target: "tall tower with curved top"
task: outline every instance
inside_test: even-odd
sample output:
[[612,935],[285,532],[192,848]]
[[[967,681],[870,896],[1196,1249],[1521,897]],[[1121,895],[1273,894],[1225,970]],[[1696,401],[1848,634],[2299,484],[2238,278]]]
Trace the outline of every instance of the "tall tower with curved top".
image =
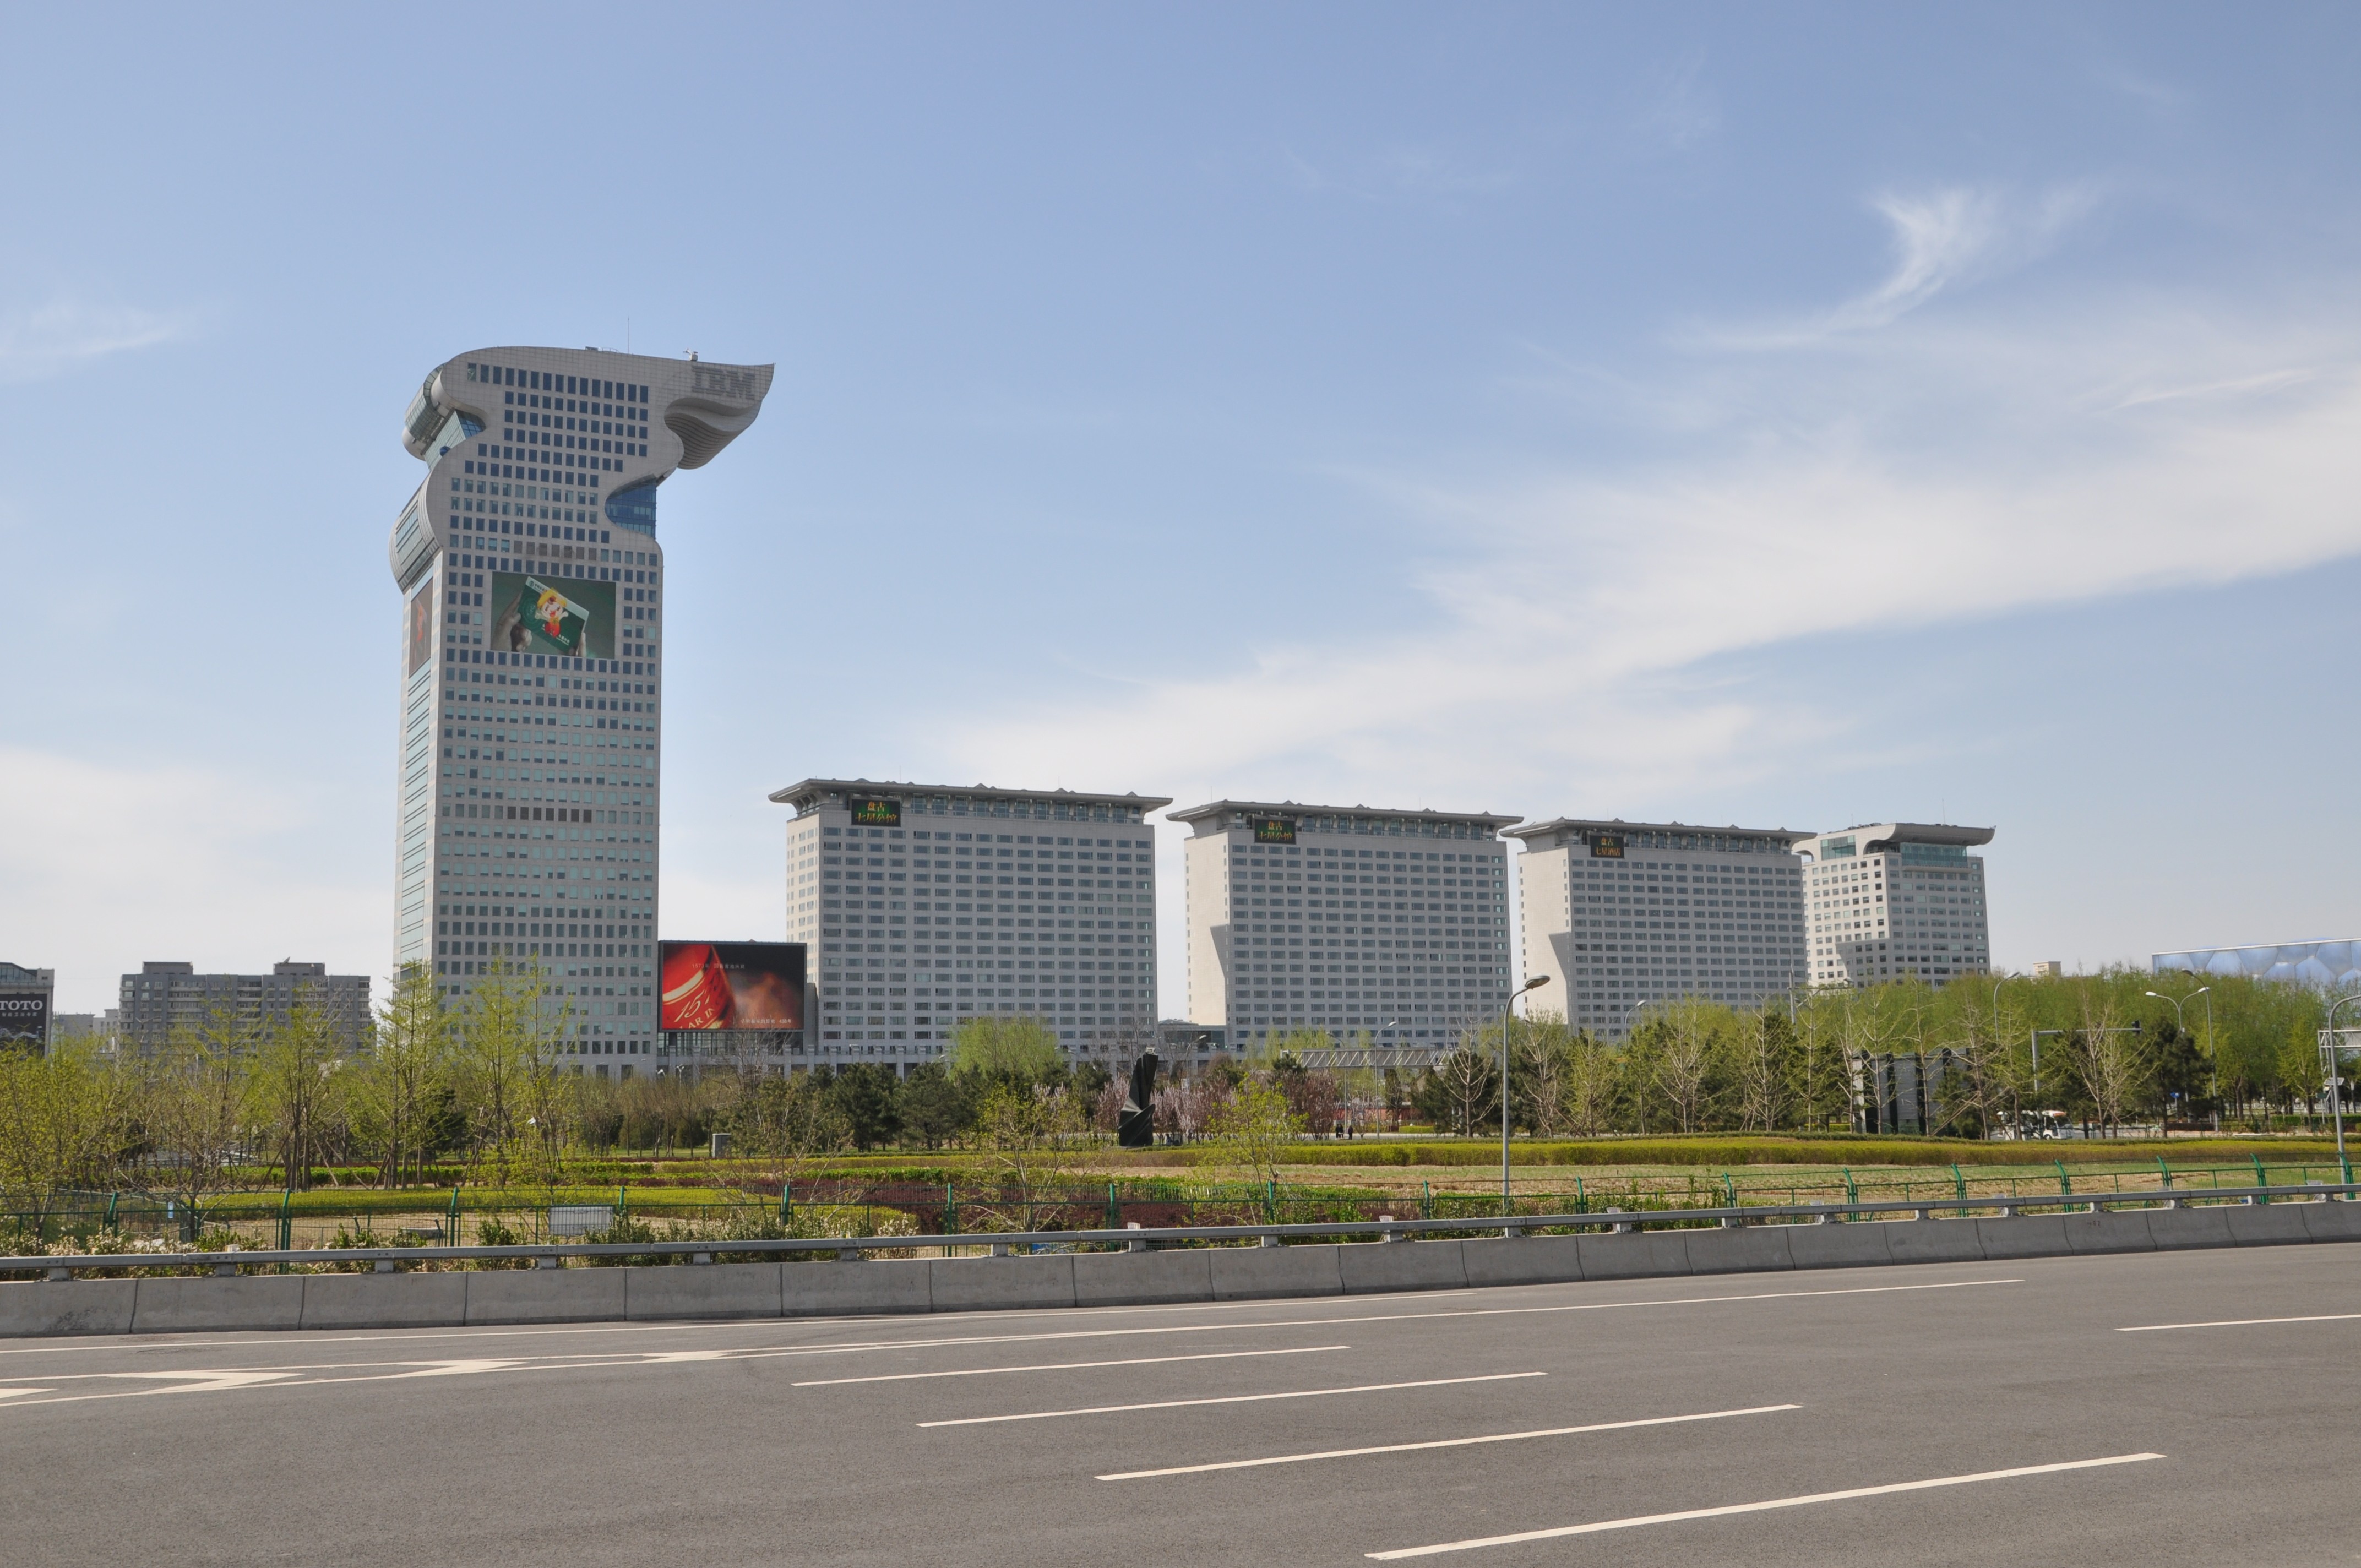
[[664,565],[656,526],[658,488],[678,469],[702,467],[755,420],[774,369],[583,350],[515,347],[471,350],[427,374],[403,421],[403,444],[429,472],[397,516],[388,547],[394,578],[403,596],[395,965],[427,965],[454,1004],[499,960],[537,962],[570,1002],[566,1050],[598,1072],[622,1074],[655,1049],[654,961],[659,901]]

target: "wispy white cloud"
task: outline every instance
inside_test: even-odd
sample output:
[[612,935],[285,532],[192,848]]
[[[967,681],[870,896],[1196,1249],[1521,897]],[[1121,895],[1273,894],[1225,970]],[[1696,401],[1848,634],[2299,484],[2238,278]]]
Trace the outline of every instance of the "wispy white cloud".
[[1885,328],[1949,290],[2034,261],[2050,250],[2065,232],[2094,207],[2096,193],[2087,185],[2062,185],[2026,200],[1990,187],[1951,186],[1920,192],[1883,194],[1871,203],[1888,225],[1893,258],[1887,276],[1872,288],[1834,306],[1790,321],[1731,328],[1708,328],[1693,334],[1696,345],[1722,350],[1791,348]]
[[125,306],[102,306],[60,297],[40,305],[0,312],[0,379],[21,381],[41,379],[110,356],[159,345],[183,335],[190,328],[188,318]]
[[1338,194],[1370,203],[1410,203],[1494,194],[1513,187],[1517,177],[1507,170],[1477,168],[1442,151],[1424,147],[1400,147],[1349,159],[1337,165],[1323,167],[1290,147],[1279,149],[1280,163],[1290,181],[1305,192]]
[[1718,97],[1705,82],[1703,59],[1692,55],[1657,71],[1643,81],[1643,104],[1630,124],[1631,132],[1645,149],[1671,153],[1682,152],[1717,134],[1721,124]]
[[2188,330],[2187,310],[2133,306],[2064,332],[2045,322],[1933,323],[1896,329],[1870,355],[1741,355],[1661,400],[1718,402],[1723,417],[1676,460],[1463,482],[1401,475],[1369,500],[1424,529],[1434,562],[1419,581],[1431,612],[1420,630],[1329,644],[1279,641],[1235,653],[1224,673],[1153,684],[1110,709],[1001,718],[949,734],[950,751],[994,777],[1134,778],[1202,795],[1276,791],[1360,798],[1372,776],[1395,781],[1402,804],[1575,809],[1741,784],[1851,722],[1769,683],[1716,684],[1698,672],[1746,670],[1748,655],[1815,636],[1975,618],[2133,591],[2273,574],[2361,551],[2361,518],[2346,499],[2361,488],[2361,323],[2305,323],[2315,368],[2269,399],[2094,400],[2135,366],[2191,387],[2268,381],[2236,362],[2284,363],[2289,338],[2268,328]]

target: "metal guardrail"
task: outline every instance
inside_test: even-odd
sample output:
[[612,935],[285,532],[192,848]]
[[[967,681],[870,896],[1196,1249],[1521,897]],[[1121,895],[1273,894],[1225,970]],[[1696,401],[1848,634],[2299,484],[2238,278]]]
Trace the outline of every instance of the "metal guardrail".
[[840,1260],[860,1260],[867,1252],[989,1247],[993,1255],[1094,1247],[1141,1252],[1158,1244],[1257,1241],[1263,1247],[1345,1236],[1370,1236],[1380,1242],[1402,1242],[1424,1235],[1499,1233],[1510,1237],[1544,1230],[1631,1232],[1667,1226],[1739,1228],[1764,1223],[1828,1223],[1902,1213],[1922,1220],[1942,1212],[1990,1211],[2009,1218],[2029,1210],[2092,1212],[2131,1208],[2239,1207],[2278,1201],[2361,1201],[2361,1183],[2012,1198],[1876,1201],[1845,1203],[1472,1217],[1466,1218],[870,1237],[325,1249],[0,1257],[0,1274],[44,1273],[51,1280],[125,1269],[190,1268],[232,1277],[245,1269],[294,1264],[370,1264],[377,1272],[395,1272],[402,1263],[530,1261],[535,1267],[557,1268],[566,1258],[686,1257],[691,1264],[710,1264],[717,1254],[737,1256],[833,1254]]

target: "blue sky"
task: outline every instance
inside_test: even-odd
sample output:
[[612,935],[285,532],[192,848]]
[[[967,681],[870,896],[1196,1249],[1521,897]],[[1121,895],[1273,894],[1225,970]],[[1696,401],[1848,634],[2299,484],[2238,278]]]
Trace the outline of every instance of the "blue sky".
[[[778,936],[784,914],[778,785],[813,773],[1824,828],[1893,817],[1989,823],[1995,959],[2100,963],[2190,945],[2353,935],[2357,850],[2341,825],[2356,743],[2342,719],[2361,544],[2356,60],[2361,26],[2349,8],[1423,7],[509,7],[414,22],[347,7],[16,13],[0,177],[0,542],[11,568],[0,782],[0,958],[59,970],[60,1007],[100,1008],[143,958],[248,970],[291,955],[382,975],[390,945],[397,600],[385,531],[418,477],[397,422],[429,366],[482,344],[594,345],[780,366],[763,416],[721,461],[667,485],[661,520],[670,566],[664,917],[668,935]],[[1179,835],[1166,828],[1165,1008],[1180,1008]]]

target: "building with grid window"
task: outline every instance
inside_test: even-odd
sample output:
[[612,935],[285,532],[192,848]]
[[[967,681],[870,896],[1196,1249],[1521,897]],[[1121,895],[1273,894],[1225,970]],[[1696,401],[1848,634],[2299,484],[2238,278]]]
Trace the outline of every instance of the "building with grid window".
[[396,967],[429,963],[455,1004],[495,963],[537,963],[562,1004],[566,1049],[592,1071],[625,1075],[654,1050],[664,558],[656,538],[656,490],[676,469],[702,467],[755,420],[773,370],[593,351],[517,347],[473,350],[430,371],[404,417],[403,444],[430,471],[398,515],[388,543],[393,578],[404,596],[397,823]]
[[187,961],[148,961],[139,972],[120,977],[119,1005],[115,1014],[120,1041],[135,1049],[153,1052],[180,1034],[253,1042],[286,1024],[291,1010],[301,1001],[324,1014],[342,1049],[353,1052],[367,1045],[372,1029],[369,976],[329,974],[324,963],[280,961],[268,974],[200,973]]
[[1246,1049],[1294,1029],[1323,1029],[1337,1038],[1366,1035],[1381,1044],[1444,1048],[1498,1011],[1508,991],[1507,852],[1499,832],[1521,818],[1507,816],[1220,801],[1168,815],[1194,829],[1185,847],[1189,1022],[1223,1028],[1232,1048]]
[[807,945],[818,1003],[818,1027],[807,1026],[806,1061],[885,1060],[898,1069],[945,1056],[959,1022],[988,1013],[1038,1017],[1052,1028],[1070,1058],[1127,1058],[1157,1038],[1155,857],[1147,814],[1170,804],[1168,797],[807,779],[770,795],[796,813],[787,826],[787,940]]
[[1807,836],[1782,829],[1715,828],[1616,820],[1557,819],[1514,830],[1525,847],[1520,861],[1523,960],[1527,976],[1547,975],[1552,982],[1533,1005],[1562,1011],[1571,1024],[1606,1040],[1624,1038],[1640,1006],[1692,995],[1748,1008],[1804,981],[1806,973],[1801,868],[1792,846]]
[[1815,985],[1866,986],[1912,974],[1938,985],[1960,974],[1985,972],[1991,966],[1983,861],[1965,850],[1992,841],[1993,829],[1891,822],[1800,839],[1795,848],[1805,860],[1810,973]]

